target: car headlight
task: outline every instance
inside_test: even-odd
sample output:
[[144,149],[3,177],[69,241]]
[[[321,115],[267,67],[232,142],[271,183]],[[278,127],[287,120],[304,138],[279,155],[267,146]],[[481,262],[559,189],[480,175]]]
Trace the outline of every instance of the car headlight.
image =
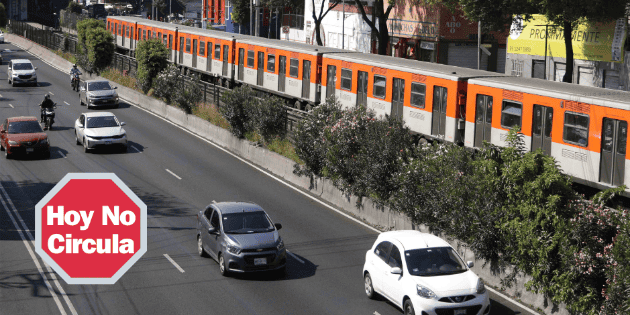
[[422,297],[427,299],[434,298],[436,297],[435,293],[427,287],[417,284],[417,294]]
[[485,293],[486,290],[484,282],[480,277],[478,280],[476,291],[477,291],[477,294],[481,294]]
[[240,247],[234,245],[228,244],[226,247],[227,251],[232,254],[237,255],[239,255],[241,252],[241,248],[238,248]]
[[284,247],[284,243],[282,239],[280,239],[279,243],[277,245],[277,249],[278,251],[282,251],[283,250],[285,246]]
[[9,145],[17,145],[18,143],[16,141],[10,140],[8,142]]

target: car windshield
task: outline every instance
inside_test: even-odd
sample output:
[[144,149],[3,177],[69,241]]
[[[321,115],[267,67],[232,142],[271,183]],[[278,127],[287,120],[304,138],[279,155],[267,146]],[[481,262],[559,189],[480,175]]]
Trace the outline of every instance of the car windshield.
[[31,70],[33,69],[32,64],[28,63],[16,63],[13,65],[13,69],[16,70]]
[[111,127],[115,127],[119,126],[119,125],[115,117],[116,116],[100,116],[98,117],[87,117],[87,121],[86,128],[98,128]]
[[238,234],[258,233],[263,232],[269,232],[274,230],[274,227],[269,220],[264,211],[258,211],[254,212],[246,212],[223,214],[223,228],[225,233]]
[[112,89],[108,82],[91,82],[93,83],[89,83],[88,86],[89,91],[107,90],[111,90]]
[[416,276],[433,276],[460,273],[465,272],[467,268],[454,250],[450,247],[439,247],[435,248],[428,248],[405,251],[405,258],[409,273]]
[[8,133],[11,134],[34,133],[38,133],[43,132],[43,131],[40,125],[37,121],[19,121],[17,122],[10,122],[8,128]]

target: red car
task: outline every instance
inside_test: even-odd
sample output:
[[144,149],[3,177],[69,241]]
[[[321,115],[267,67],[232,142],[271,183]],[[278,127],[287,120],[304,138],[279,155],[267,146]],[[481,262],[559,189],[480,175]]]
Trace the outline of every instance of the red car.
[[0,128],[0,150],[5,151],[5,157],[8,159],[15,154],[21,153],[29,155],[32,154],[42,154],[45,158],[50,158],[50,145],[47,134],[43,130],[36,117],[30,117],[23,116],[19,117],[12,117],[4,120]]

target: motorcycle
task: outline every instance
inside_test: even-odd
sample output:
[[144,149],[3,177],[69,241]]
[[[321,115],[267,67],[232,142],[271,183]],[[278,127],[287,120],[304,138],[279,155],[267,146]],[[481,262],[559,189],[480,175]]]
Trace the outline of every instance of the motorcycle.
[[44,130],[49,130],[51,129],[54,122],[55,114],[54,109],[56,109],[56,103],[53,108],[45,108],[44,111]]
[[76,73],[72,75],[72,80],[71,84],[73,89],[73,91],[79,91],[79,81],[80,83],[79,75],[80,74]]

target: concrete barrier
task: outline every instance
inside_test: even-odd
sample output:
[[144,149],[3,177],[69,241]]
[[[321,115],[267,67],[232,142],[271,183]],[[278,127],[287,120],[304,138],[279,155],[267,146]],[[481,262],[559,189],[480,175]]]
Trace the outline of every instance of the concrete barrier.
[[[380,207],[367,198],[362,199],[361,207],[357,207],[357,197],[346,195],[334,185],[330,179],[311,179],[293,174],[293,161],[270,151],[264,148],[258,147],[245,140],[236,138],[228,131],[212,124],[196,116],[185,114],[182,110],[136,91],[113,82],[112,85],[117,86],[119,95],[128,102],[152,112],[244,158],[278,176],[297,187],[309,193],[326,201],[347,213],[382,230],[415,229],[424,232],[430,232],[425,226],[415,225],[409,217],[385,207]],[[457,249],[464,259],[474,261],[475,265],[472,269],[491,286],[502,288],[501,279],[510,269],[498,270],[491,270],[484,260],[476,258],[470,249],[463,242],[440,235]],[[524,284],[532,278],[521,275],[517,277],[515,285],[509,288],[504,288],[505,293],[535,307],[543,310],[547,314],[569,315],[563,305],[556,310],[546,302],[542,295],[526,291]],[[71,63],[44,48],[25,39],[8,33],[7,40],[23,49],[39,55],[45,62],[54,63],[57,68],[71,68]],[[88,79],[104,79],[99,77],[87,75]]]

